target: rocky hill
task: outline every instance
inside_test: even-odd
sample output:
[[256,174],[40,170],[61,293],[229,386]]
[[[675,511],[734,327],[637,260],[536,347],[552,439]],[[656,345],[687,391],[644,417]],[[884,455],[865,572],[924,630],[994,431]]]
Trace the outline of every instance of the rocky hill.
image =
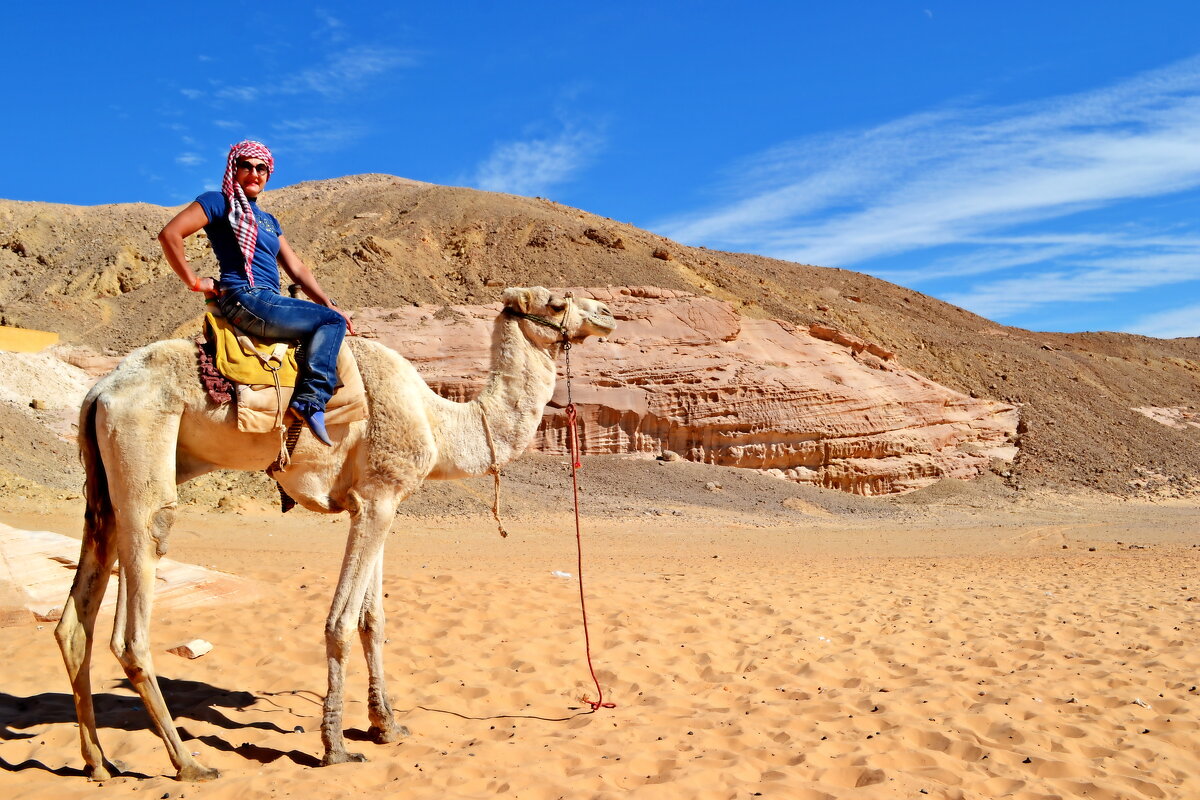
[[[1200,475],[1200,430],[1192,423],[1200,377],[1200,339],[1158,340],[1116,333],[1050,334],[1005,327],[913,291],[857,273],[684,246],[635,227],[547,201],[425,184],[389,176],[366,175],[302,184],[268,192],[262,203],[280,218],[290,241],[343,306],[379,309],[490,303],[505,285],[590,286],[651,286],[723,301],[746,320],[770,320],[889,352],[889,362],[971,397],[1019,409],[1018,454],[1007,479],[1015,486],[1089,487],[1116,493],[1155,491],[1170,494],[1191,490]],[[59,331],[65,341],[115,353],[192,328],[200,308],[161,258],[154,235],[176,210],[143,204],[84,207],[0,201],[0,323]],[[210,275],[216,270],[201,235],[189,243],[189,256]]]

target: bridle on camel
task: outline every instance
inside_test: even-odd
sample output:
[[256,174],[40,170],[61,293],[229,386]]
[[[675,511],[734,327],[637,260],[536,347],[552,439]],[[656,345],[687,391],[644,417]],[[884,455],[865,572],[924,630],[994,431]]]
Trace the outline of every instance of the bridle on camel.
[[[576,412],[571,397],[571,372],[569,356],[570,347],[569,332],[565,324],[571,310],[571,296],[565,297],[565,306],[560,321],[556,322],[548,318],[519,311],[511,306],[504,305],[503,313],[509,316],[525,319],[555,330],[561,335],[560,344],[566,360],[566,379],[568,398],[567,414],[572,434],[572,443],[577,445],[574,438]],[[487,471],[494,476],[494,495],[492,512],[502,539],[509,535],[503,526],[499,515],[500,493],[500,472],[491,428],[482,404],[479,409],[491,462]],[[572,455],[573,470],[578,467],[576,455]]]
[[505,314],[534,322],[557,331],[561,334],[564,349],[569,349],[570,344],[568,337],[569,333],[565,325],[566,320],[571,308],[571,299],[569,295],[564,299],[566,303],[560,323],[544,317],[519,311],[506,305],[503,310]]
[[[504,314],[530,321],[557,331],[561,336],[561,348],[565,358],[565,378],[567,390],[567,404],[565,408],[568,430],[568,445],[571,463],[577,555],[577,574],[587,661],[590,673],[597,692],[597,701],[592,701],[585,695],[579,699],[595,712],[601,708],[616,708],[614,703],[606,702],[592,663],[590,640],[582,573],[583,567],[577,472],[581,466],[577,424],[577,412],[572,396],[569,331],[565,324],[571,309],[571,298],[569,294],[559,323],[544,317],[525,313],[508,306],[504,306]],[[490,427],[481,405],[480,412],[491,455],[492,464],[489,470],[494,475],[495,489],[493,513],[502,537],[508,537],[499,519],[499,499],[500,477]]]

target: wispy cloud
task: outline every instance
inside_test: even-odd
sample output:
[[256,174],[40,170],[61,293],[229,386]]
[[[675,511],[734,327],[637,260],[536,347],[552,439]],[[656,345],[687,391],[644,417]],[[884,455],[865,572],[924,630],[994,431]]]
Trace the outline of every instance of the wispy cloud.
[[1147,289],[1200,280],[1200,247],[1191,247],[1174,252],[1136,253],[1067,263],[1055,268],[973,286],[964,291],[948,293],[944,299],[990,317],[1002,317],[1036,307],[1054,303],[1108,301],[1121,295]]
[[[723,190],[734,202],[662,221],[655,228],[685,242],[753,251],[806,263],[866,268],[882,276],[910,283],[1017,270],[1021,277],[994,281],[957,292],[954,301],[986,314],[1063,300],[1108,296],[1152,285],[1194,280],[1200,251],[1191,233],[1142,231],[1134,235],[1098,235],[1067,216],[1135,200],[1200,188],[1200,56],[1093,91],[1014,106],[956,108],[916,114],[868,129],[785,143],[736,165]],[[882,259],[904,255],[911,264],[916,253],[928,256],[922,268],[882,272]],[[1039,241],[1014,237],[1014,232],[1052,223],[1063,231]],[[1170,267],[1160,276],[1145,274],[1166,265]]]
[[312,92],[323,95],[330,96],[357,92],[364,81],[397,68],[414,66],[417,60],[409,54],[389,48],[365,46],[359,46],[338,52],[323,64],[304,70],[280,82],[278,91],[285,94],[298,94]]
[[[206,88],[189,87],[179,90],[184,98],[207,110],[210,140],[226,145],[228,136],[258,138],[270,131],[270,145],[281,152],[308,153],[331,152],[359,140],[369,131],[361,110],[352,106],[355,100],[398,70],[416,65],[416,57],[397,48],[372,44],[344,45],[346,34],[344,22],[324,10],[315,11],[317,29],[313,35],[319,44],[293,51],[259,71],[262,79],[252,84],[211,79]],[[253,124],[257,134],[242,118],[283,121]],[[229,75],[243,75],[245,69]],[[189,142],[188,151],[196,149]]]
[[1160,338],[1200,337],[1200,303],[1172,310],[1144,316],[1134,321],[1128,328],[1129,332]]
[[366,125],[343,119],[310,118],[285,120],[273,125],[271,140],[280,152],[305,153],[325,152],[343,147],[361,138],[367,131]]
[[256,85],[222,85],[214,80],[206,91],[192,87],[181,89],[182,96],[195,101],[222,101],[247,104],[257,102],[265,98],[304,95],[316,95],[328,98],[354,94],[362,90],[367,81],[399,68],[416,65],[416,59],[410,54],[390,48],[363,45],[338,51],[320,63],[280,75]]
[[324,9],[314,9],[314,13],[320,24],[314,35],[315,38],[324,39],[336,43],[344,41],[347,37],[344,22]]
[[598,134],[569,128],[555,136],[500,143],[477,169],[470,183],[479,189],[523,195],[545,195],[551,188],[569,180],[592,160],[603,144],[603,137]]
[[231,100],[243,103],[254,103],[265,93],[270,92],[259,87],[247,86],[227,86],[214,89],[212,96],[218,99],[225,100]]
[[187,166],[194,166],[205,162],[205,158],[202,156],[194,152],[186,152],[176,157],[175,162]]

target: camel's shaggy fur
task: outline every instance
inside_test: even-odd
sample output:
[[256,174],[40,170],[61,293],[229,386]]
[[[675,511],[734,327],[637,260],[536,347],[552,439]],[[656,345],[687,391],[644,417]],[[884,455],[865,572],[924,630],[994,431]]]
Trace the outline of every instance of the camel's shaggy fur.
[[[342,728],[344,670],[353,634],[359,632],[368,662],[370,730],[377,741],[392,741],[399,735],[385,687],[383,665],[382,551],[398,505],[426,479],[450,479],[482,474],[522,453],[530,442],[555,386],[555,362],[563,335],[540,323],[501,312],[493,332],[492,372],[483,391],[467,404],[449,401],[432,392],[407,360],[377,343],[352,339],[368,398],[369,419],[329,428],[335,445],[325,446],[303,433],[287,467],[273,475],[290,495],[307,508],[327,512],[347,511],[351,518],[349,540],[325,632],[328,679],[322,726],[326,765],[363,758],[346,751]],[[111,774],[98,741],[89,676],[95,620],[114,562],[120,566],[112,649],[144,702],[182,781],[216,778],[217,772],[198,763],[182,743],[159,688],[148,645],[156,562],[166,551],[175,511],[177,484],[217,468],[261,471],[278,457],[279,435],[238,432],[233,409],[209,403],[197,380],[195,348],[187,340],[157,342],[134,352],[89,392],[80,411],[80,452],[86,472],[86,515],[79,567],[56,634],[70,677],[80,726],[82,753],[92,779],[103,780]],[[610,333],[616,325],[605,305],[588,299],[568,300],[539,287],[504,291],[506,309],[560,321],[571,341]]]

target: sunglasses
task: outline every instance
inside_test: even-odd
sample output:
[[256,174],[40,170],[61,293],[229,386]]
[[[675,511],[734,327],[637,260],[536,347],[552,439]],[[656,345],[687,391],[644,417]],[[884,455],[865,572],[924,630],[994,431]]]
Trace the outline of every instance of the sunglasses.
[[260,175],[269,175],[270,171],[270,167],[265,163],[255,164],[242,160],[236,162],[237,170],[255,171]]

